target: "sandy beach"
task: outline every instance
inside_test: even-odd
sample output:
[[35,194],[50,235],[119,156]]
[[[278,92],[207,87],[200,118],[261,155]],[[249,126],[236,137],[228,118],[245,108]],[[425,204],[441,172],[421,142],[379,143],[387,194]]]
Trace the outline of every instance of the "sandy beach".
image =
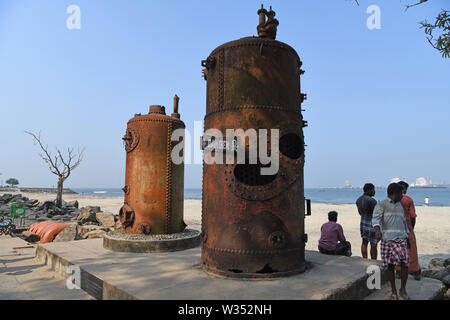
[[[450,207],[429,207],[419,206],[415,208],[418,216],[415,231],[419,254],[419,259],[422,266],[425,266],[431,258],[437,257],[450,258]],[[317,245],[320,235],[320,228],[323,223],[327,221],[327,216],[328,212],[334,210],[339,213],[338,222],[343,226],[346,239],[352,243],[353,256],[361,256],[360,249],[361,241],[359,227],[360,222],[358,213],[355,205],[345,204],[318,204],[312,203],[312,216],[306,217],[305,228],[309,238],[306,248],[309,250],[317,250]],[[76,194],[62,196],[65,201],[79,200],[80,207],[87,206],[100,206],[102,211],[117,214],[123,203],[123,197],[92,196],[88,196]],[[201,200],[185,200],[184,207],[184,215],[186,223],[192,228],[197,229],[201,229]],[[49,200],[53,200],[55,196],[50,194],[36,193],[22,193],[22,195],[32,199],[37,199],[41,201]]]

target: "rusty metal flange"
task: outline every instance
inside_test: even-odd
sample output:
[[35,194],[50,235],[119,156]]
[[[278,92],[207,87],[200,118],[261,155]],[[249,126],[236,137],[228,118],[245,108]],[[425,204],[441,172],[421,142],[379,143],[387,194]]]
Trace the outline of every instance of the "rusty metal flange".
[[125,135],[122,139],[124,140],[125,144],[125,149],[127,153],[129,153],[133,151],[137,146],[139,142],[140,138],[139,134],[136,130],[129,128],[128,127]]

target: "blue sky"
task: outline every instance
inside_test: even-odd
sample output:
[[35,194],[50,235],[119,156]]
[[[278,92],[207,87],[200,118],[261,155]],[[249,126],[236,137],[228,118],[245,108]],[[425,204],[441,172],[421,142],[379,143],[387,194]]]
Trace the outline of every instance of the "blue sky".
[[[66,187],[122,187],[124,183],[125,151],[121,140],[128,120],[136,113],[146,113],[150,104],[163,104],[170,110],[174,93],[181,97],[180,112],[188,128],[193,131],[193,122],[204,118],[206,82],[202,79],[200,62],[218,45],[244,36],[255,35],[258,18],[256,13],[262,1],[230,1],[70,0],[0,0],[0,115],[1,129],[0,180],[17,177],[23,186],[53,186],[57,181],[38,155],[38,149],[23,130],[39,131],[50,146],[82,146],[86,147],[85,160],[66,183]],[[351,1],[272,0],[263,2],[265,6],[272,5],[280,22],[277,39],[287,43],[297,50],[303,62],[302,91],[308,94],[304,116],[310,122],[305,132],[307,146],[305,173],[305,186],[312,187],[343,185],[347,179],[356,186],[371,181],[379,185],[386,185],[392,177],[401,176],[411,181],[420,176],[432,176],[435,182],[450,182],[450,109],[449,62],[429,45],[418,23],[425,19],[432,20],[442,8],[448,9],[448,1],[438,0],[404,11],[407,0],[360,0],[359,7]],[[81,8],[81,30],[66,29],[67,7],[73,3]],[[381,8],[381,30],[368,30],[366,8],[373,3]],[[186,169],[186,187],[201,187],[201,165],[189,165]]]

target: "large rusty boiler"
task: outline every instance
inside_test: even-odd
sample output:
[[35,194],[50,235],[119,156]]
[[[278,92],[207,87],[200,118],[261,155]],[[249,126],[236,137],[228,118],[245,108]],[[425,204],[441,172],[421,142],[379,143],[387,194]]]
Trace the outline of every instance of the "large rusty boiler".
[[[279,129],[279,172],[272,175],[261,175],[262,163],[203,164],[202,252],[201,263],[205,271],[229,277],[260,278],[286,276],[305,271],[304,253],[307,236],[304,231],[305,206],[304,191],[304,142],[303,129],[307,124],[303,119],[300,106],[307,96],[300,91],[300,77],[303,73],[301,60],[295,50],[286,44],[275,40],[278,23],[274,11],[261,8],[259,14],[258,37],[248,37],[226,43],[216,48],[202,64],[204,76],[207,81],[207,103],[204,129],[218,129],[225,137],[227,129],[273,129]],[[245,141],[245,152],[249,153],[249,144]]]
[[149,234],[168,234],[182,232],[185,228],[183,217],[184,183],[184,163],[178,164],[173,163],[171,153],[175,142],[171,141],[172,132],[177,129],[184,129],[185,125],[181,120],[178,111],[179,97],[174,96],[174,113],[170,116],[165,114],[165,107],[158,105],[150,105],[150,111],[147,115],[136,114],[128,123],[126,133],[123,139],[125,143],[126,155],[126,174],[125,178],[126,184],[123,189],[125,193],[125,204],[120,210],[119,216],[123,227],[127,233],[151,235]]

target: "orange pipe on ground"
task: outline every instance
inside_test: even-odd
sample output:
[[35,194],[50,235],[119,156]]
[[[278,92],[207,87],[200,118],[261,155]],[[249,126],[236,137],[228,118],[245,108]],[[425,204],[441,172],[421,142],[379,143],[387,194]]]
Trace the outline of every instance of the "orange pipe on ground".
[[52,242],[57,235],[65,229],[69,227],[68,225],[60,223],[52,222],[50,222],[46,221],[48,222],[43,222],[34,224],[29,227],[28,231],[32,232],[40,236],[40,243],[48,243]]

